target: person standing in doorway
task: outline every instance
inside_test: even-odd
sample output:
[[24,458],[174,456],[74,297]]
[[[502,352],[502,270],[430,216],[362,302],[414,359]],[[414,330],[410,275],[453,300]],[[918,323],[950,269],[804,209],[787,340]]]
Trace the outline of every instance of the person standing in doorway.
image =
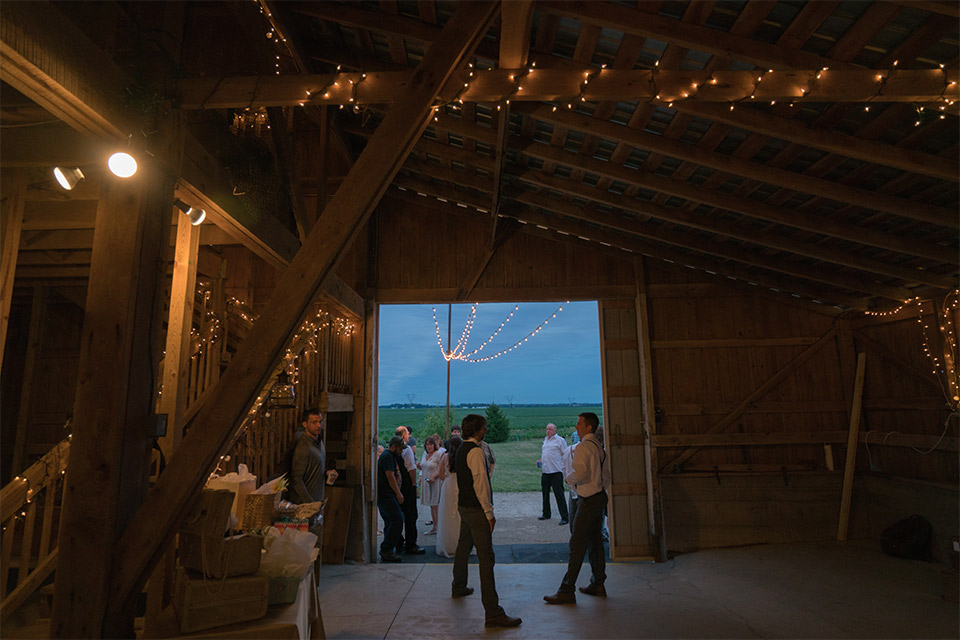
[[405,446],[401,453],[404,470],[401,474],[401,491],[404,497],[402,507],[404,518],[404,533],[396,548],[396,552],[417,555],[425,554],[425,550],[417,545],[418,533],[417,527],[418,511],[417,488],[417,468],[415,456],[413,449],[406,445],[411,433],[406,426],[399,426],[396,430],[396,437],[400,437]]
[[380,548],[380,555],[383,562],[401,562],[402,558],[393,552],[401,540],[404,518],[401,506],[405,500],[400,484],[402,464],[401,459],[401,452],[406,447],[401,437],[394,436],[389,442],[388,449],[382,452],[377,462],[377,502],[378,510],[384,522],[384,536]]
[[592,576],[590,585],[580,588],[580,592],[588,595],[605,597],[605,553],[601,534],[604,511],[608,502],[607,490],[610,485],[609,463],[603,446],[595,435],[599,425],[599,418],[593,412],[584,412],[578,417],[577,432],[581,440],[572,457],[572,471],[565,479],[578,493],[579,507],[573,523],[573,530],[569,545],[568,569],[556,594],[544,596],[544,600],[549,604],[574,604],[576,600],[575,592],[577,579],[588,547]]
[[460,423],[465,440],[457,453],[456,463],[458,490],[458,507],[461,523],[453,570],[452,598],[468,596],[474,592],[473,588],[467,586],[467,562],[472,548],[476,545],[479,565],[481,597],[485,612],[485,627],[517,627],[523,622],[520,618],[508,616],[500,605],[495,585],[494,571],[495,557],[492,542],[492,534],[496,521],[494,515],[490,480],[487,461],[480,446],[486,434],[486,418],[477,414],[470,414]]
[[549,520],[551,516],[550,495],[551,489],[554,494],[561,519],[559,525],[566,525],[568,521],[568,512],[566,503],[564,499],[563,464],[563,458],[567,445],[563,437],[557,434],[556,424],[550,423],[546,426],[546,436],[542,444],[541,457],[537,462],[541,469],[542,513],[538,520]]

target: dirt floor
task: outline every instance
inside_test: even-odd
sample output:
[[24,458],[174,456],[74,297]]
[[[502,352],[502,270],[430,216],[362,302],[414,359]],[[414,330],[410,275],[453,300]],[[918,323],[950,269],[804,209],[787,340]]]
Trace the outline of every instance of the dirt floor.
[[[511,544],[568,543],[570,534],[568,525],[561,526],[555,498],[551,495],[551,519],[543,521],[536,519],[541,515],[542,499],[540,492],[520,492],[508,493],[502,492],[493,494],[494,511],[497,522],[494,532],[493,541],[495,545]],[[424,535],[431,527],[424,523],[431,521],[430,508],[420,505],[418,522],[420,534],[418,542],[421,546],[435,545],[435,535]],[[382,531],[382,520],[378,526]]]

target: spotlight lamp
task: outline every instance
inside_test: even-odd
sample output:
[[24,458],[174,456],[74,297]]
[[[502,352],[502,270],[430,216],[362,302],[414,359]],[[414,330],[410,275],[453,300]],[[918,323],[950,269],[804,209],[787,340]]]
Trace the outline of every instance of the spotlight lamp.
[[186,204],[181,199],[176,199],[174,203],[177,208],[187,215],[190,220],[192,225],[196,226],[201,224],[204,220],[206,214],[204,209],[196,208]]
[[80,168],[76,167],[72,168],[60,167],[56,167],[52,170],[58,183],[66,190],[71,190],[85,177]]
[[125,152],[115,152],[108,160],[108,166],[112,173],[117,176],[123,178],[128,178],[134,175],[137,171],[137,163],[133,156]]

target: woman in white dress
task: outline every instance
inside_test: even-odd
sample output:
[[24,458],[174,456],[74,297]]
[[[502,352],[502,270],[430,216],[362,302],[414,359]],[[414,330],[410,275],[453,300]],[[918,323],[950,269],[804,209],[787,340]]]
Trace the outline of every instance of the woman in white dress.
[[460,527],[460,516],[458,510],[458,491],[456,469],[454,462],[459,448],[462,442],[459,436],[452,436],[449,441],[449,447],[440,460],[440,472],[442,480],[438,510],[438,515],[435,521],[437,530],[436,553],[444,557],[454,557],[459,537]]
[[424,450],[420,464],[421,474],[421,504],[430,507],[432,520],[426,524],[433,524],[432,530],[426,532],[426,536],[437,533],[438,507],[440,500],[441,487],[440,470],[439,465],[444,449],[439,446],[439,437],[431,436],[425,440]]

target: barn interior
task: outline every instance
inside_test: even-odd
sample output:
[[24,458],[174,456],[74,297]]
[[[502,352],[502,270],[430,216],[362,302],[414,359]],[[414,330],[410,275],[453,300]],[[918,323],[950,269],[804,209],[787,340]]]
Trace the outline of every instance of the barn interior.
[[[337,469],[342,518],[325,529],[323,554],[336,561],[376,562],[377,346],[380,304],[597,300],[603,375],[603,417],[611,463],[610,560],[664,562],[678,554],[745,545],[873,540],[896,521],[918,513],[932,526],[930,553],[956,594],[958,522],[958,349],[960,13],[956,3],[939,1],[661,0],[624,2],[396,0],[353,2],[6,1],[0,4],[0,308],[2,360],[0,624],[45,590],[50,602],[50,637],[128,636],[151,625],[170,602],[176,533],[211,472],[247,464],[263,480],[280,474],[299,425],[298,412],[277,401],[277,390],[293,384],[298,409],[316,405],[325,413],[328,466]],[[106,160],[117,151],[136,159],[136,174],[123,179]]]

